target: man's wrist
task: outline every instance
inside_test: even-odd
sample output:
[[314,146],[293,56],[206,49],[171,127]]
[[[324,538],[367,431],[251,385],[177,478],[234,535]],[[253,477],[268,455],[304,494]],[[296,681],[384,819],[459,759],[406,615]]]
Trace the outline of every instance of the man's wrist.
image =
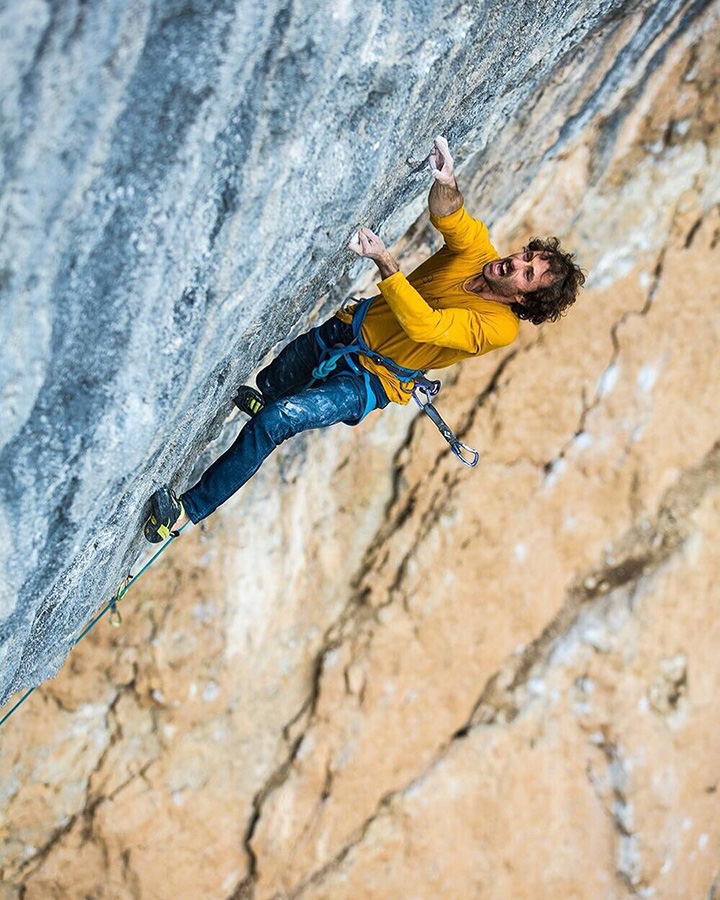
[[445,184],[435,180],[431,188],[428,202],[430,213],[438,217],[443,217],[451,214],[457,211],[464,203],[463,197],[458,188],[456,180],[453,178],[452,184]]
[[383,279],[387,278],[399,271],[399,266],[392,256],[388,252],[376,260],[376,264]]

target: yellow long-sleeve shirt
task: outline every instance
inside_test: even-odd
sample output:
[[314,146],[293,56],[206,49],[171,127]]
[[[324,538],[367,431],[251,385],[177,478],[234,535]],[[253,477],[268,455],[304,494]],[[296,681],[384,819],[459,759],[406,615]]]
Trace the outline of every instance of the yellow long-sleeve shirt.
[[[486,225],[469,215],[463,206],[452,215],[441,217],[431,216],[431,222],[445,237],[445,245],[407,277],[398,272],[378,284],[381,293],[371,302],[362,329],[362,336],[371,349],[407,368],[426,370],[448,367],[462,359],[483,354],[509,344],[517,337],[519,320],[506,303],[486,299],[466,289],[466,283],[481,272],[483,264],[500,256],[490,242]],[[411,395],[387,369],[360,355],[360,363],[380,378],[388,396],[394,402],[407,403]],[[349,321],[348,314],[339,313],[340,318]]]

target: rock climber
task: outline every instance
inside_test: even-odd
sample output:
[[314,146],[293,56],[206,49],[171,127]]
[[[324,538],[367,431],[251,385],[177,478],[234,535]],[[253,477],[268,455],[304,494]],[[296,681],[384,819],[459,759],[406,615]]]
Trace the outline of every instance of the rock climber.
[[372,410],[385,408],[390,402],[408,403],[414,382],[427,370],[443,368],[468,357],[481,355],[515,341],[521,318],[536,325],[557,320],[575,300],[585,276],[570,254],[562,251],[557,238],[533,239],[521,250],[501,259],[490,241],[487,226],[467,213],[454,173],[454,162],[446,139],[438,136],[428,159],[433,180],[428,201],[431,223],[443,234],[445,245],[406,277],[379,237],[369,227],[360,227],[347,246],[354,254],[374,260],[380,274],[379,295],[362,300],[352,311],[341,310],[326,322],[293,340],[256,378],[257,389],[243,385],[234,401],[250,418],[231,447],[207,469],[196,485],[178,497],[167,487],[162,487],[151,497],[151,511],[143,530],[148,541],[156,543],[175,533],[189,520],[198,524],[237,491],[256,471],[276,447],[296,433],[340,423],[356,425]]

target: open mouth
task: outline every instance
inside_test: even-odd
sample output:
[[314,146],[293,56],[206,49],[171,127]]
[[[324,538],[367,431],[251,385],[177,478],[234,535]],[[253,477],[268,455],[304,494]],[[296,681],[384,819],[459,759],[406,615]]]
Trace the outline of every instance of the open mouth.
[[492,262],[492,272],[497,277],[504,277],[510,274],[511,270],[511,264],[509,260],[505,259],[503,259]]

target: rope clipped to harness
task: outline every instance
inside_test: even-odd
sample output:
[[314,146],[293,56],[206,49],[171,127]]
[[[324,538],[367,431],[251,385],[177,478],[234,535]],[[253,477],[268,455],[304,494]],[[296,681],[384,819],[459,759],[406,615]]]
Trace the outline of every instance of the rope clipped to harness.
[[479,460],[479,452],[460,441],[452,430],[443,419],[430,399],[438,394],[441,385],[440,381],[433,381],[422,376],[416,380],[413,392],[414,400],[436,426],[443,437],[448,442],[453,453],[461,463],[470,468],[474,468]]

